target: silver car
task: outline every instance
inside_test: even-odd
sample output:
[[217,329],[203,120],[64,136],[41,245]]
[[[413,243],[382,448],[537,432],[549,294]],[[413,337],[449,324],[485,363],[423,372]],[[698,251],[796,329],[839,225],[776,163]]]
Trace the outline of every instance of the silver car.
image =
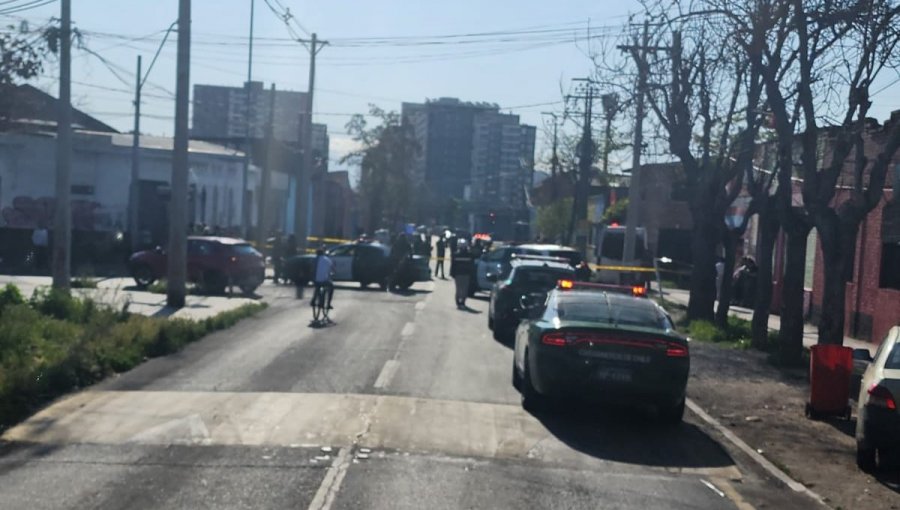
[[864,349],[854,350],[854,359],[858,362],[869,363],[862,377],[858,402],[858,416],[856,428],[857,454],[857,464],[863,471],[872,471],[884,465],[885,460],[898,453],[900,446],[900,413],[897,406],[897,400],[900,396],[900,326],[895,326],[890,330],[872,359]]

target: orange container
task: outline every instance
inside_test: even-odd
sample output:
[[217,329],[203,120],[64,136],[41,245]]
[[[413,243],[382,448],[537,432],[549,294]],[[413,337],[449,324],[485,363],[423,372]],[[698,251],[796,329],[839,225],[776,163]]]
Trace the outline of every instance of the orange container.
[[850,415],[849,397],[853,367],[852,348],[836,345],[815,345],[811,347],[810,372],[810,399],[805,411],[808,417],[815,418],[826,415],[837,415],[844,416],[849,419]]

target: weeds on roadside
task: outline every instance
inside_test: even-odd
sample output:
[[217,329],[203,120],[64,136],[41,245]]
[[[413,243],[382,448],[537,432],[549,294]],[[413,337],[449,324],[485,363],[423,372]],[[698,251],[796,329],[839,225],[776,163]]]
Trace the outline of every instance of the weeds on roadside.
[[160,318],[129,314],[126,309],[118,309],[97,303],[89,298],[80,298],[59,290],[38,290],[26,301],[15,286],[8,285],[0,291],[0,430],[14,423],[48,400],[77,388],[92,384],[113,373],[128,370],[148,358],[172,353],[211,332],[226,328],[264,308],[264,304],[248,304],[200,321]]

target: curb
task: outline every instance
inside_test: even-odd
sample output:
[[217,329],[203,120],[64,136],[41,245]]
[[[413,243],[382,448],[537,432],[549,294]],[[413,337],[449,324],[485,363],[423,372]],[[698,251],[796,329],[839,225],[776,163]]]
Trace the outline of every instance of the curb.
[[830,508],[821,496],[801,483],[795,480],[751,447],[733,432],[710,415],[692,400],[687,397],[686,404],[689,409],[700,418],[719,432],[735,446],[747,455],[763,469],[795,492],[804,494],[817,502],[825,508]]

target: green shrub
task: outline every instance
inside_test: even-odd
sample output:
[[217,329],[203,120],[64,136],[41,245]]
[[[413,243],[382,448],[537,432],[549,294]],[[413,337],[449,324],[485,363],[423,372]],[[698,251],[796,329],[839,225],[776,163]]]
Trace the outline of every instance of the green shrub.
[[697,320],[691,322],[688,326],[688,336],[694,340],[706,342],[715,342],[717,343],[726,341],[727,337],[726,333],[718,328],[712,323],[707,321]]
[[0,292],[0,314],[9,306],[14,305],[20,305],[25,303],[25,300],[17,286],[8,283]]

